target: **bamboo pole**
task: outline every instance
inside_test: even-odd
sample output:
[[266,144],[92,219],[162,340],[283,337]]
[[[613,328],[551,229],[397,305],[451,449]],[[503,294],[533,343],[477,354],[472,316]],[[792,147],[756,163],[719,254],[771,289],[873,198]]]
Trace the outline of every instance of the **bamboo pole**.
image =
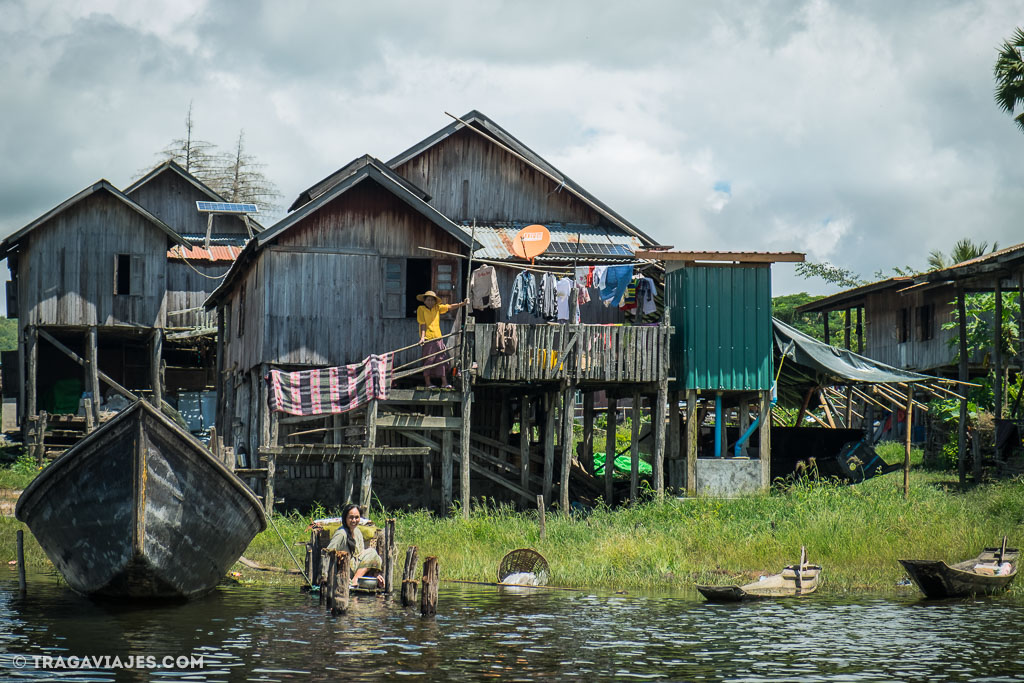
[[913,404],[913,399],[914,389],[912,385],[907,388],[906,401],[906,418],[905,423],[906,431],[905,446],[904,469],[904,499],[909,498],[909,479],[911,459],[912,426]]

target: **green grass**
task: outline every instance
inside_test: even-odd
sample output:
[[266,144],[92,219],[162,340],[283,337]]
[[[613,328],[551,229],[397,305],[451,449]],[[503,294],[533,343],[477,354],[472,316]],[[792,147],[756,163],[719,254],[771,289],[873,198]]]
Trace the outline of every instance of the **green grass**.
[[38,474],[41,468],[37,467],[34,459],[26,454],[23,448],[19,446],[2,449],[0,454],[0,475],[0,489],[7,489],[20,490],[25,488]]
[[[894,592],[904,574],[896,559],[913,557],[961,560],[974,555],[982,546],[996,544],[1004,533],[1018,545],[1024,538],[1024,487],[1016,481],[981,484],[960,493],[951,474],[913,470],[909,499],[903,499],[901,473],[888,474],[851,487],[799,482],[784,490],[738,498],[652,501],[622,509],[599,508],[587,516],[571,517],[548,513],[546,539],[540,541],[536,511],[518,512],[507,506],[475,503],[468,522],[458,514],[442,518],[426,512],[372,512],[379,523],[387,516],[395,516],[400,554],[410,543],[419,546],[420,557],[438,556],[444,579],[494,581],[501,558],[512,549],[528,546],[541,552],[550,563],[554,585],[615,590],[686,590],[694,584],[752,580],[797,560],[801,544],[807,547],[811,561],[824,566],[824,592]],[[271,529],[257,537],[245,554],[253,560],[281,567],[293,566],[275,532]],[[274,518],[289,544],[307,539],[307,519],[296,514]],[[290,578],[242,571],[248,579],[264,582],[298,582]],[[1024,595],[1024,586],[1013,589]]]

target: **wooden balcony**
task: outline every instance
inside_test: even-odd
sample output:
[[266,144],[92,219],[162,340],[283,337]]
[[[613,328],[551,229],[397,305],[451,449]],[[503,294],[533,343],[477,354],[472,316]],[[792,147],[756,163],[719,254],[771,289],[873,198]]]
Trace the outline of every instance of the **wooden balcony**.
[[476,379],[486,381],[531,382],[544,381],[648,383],[664,380],[668,377],[671,326],[626,326],[545,324],[541,325],[516,325],[519,340],[515,353],[508,355],[497,353],[495,346],[496,324],[475,324],[467,328],[469,355],[476,366]]

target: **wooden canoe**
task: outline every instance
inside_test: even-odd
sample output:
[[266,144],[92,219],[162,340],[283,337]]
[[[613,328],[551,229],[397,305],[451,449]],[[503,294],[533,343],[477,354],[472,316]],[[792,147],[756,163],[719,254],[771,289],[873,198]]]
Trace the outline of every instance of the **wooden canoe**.
[[52,562],[76,592],[104,597],[178,599],[198,597],[214,588],[256,534],[267,527],[261,501],[200,442],[143,400],[138,401],[83,439],[47,467],[23,492],[14,511],[18,520],[26,523]]
[[[980,595],[991,595],[1005,590],[1014,579],[1017,573],[1018,549],[1006,547],[1004,538],[1002,547],[985,548],[977,557],[951,565],[939,560],[899,560],[911,578],[927,598],[934,599]],[[1009,570],[997,575],[992,569],[1004,563],[1011,565]]]
[[708,600],[715,602],[735,602],[768,598],[798,597],[810,594],[816,591],[821,581],[821,566],[808,564],[806,560],[806,550],[802,547],[800,564],[786,566],[781,573],[765,577],[758,581],[741,586],[735,585],[716,586],[706,585],[696,585],[697,590]]

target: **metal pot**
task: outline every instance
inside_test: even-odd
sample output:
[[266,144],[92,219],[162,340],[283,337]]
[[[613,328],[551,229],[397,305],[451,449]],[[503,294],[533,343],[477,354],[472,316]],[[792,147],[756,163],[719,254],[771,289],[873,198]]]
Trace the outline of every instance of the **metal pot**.
[[376,577],[367,577],[365,576],[358,579],[358,587],[362,589],[372,590],[376,590],[378,587],[378,581]]

